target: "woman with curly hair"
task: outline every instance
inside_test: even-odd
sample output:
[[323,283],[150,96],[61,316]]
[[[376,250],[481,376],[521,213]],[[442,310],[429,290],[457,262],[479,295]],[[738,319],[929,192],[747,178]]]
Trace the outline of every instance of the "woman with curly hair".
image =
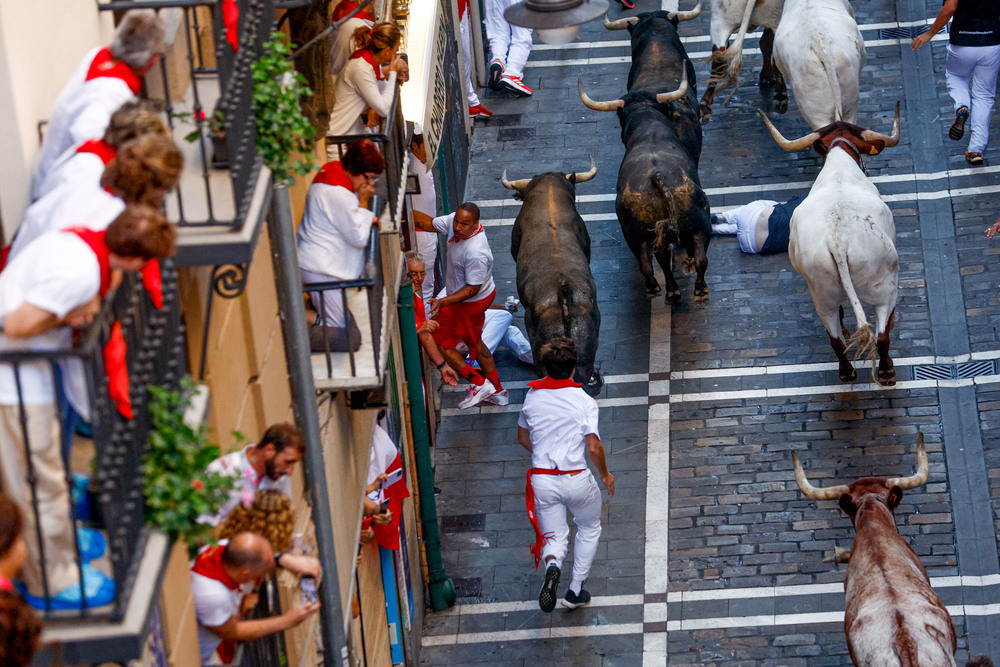
[[251,505],[239,504],[234,508],[221,528],[218,539],[229,539],[242,532],[250,532],[266,538],[276,554],[286,551],[291,547],[294,521],[289,497],[280,490],[270,489],[256,492]]
[[42,627],[38,618],[14,588],[11,579],[17,575],[26,560],[28,552],[22,536],[23,520],[20,508],[9,496],[0,493],[0,667],[22,667],[30,664],[38,645]]

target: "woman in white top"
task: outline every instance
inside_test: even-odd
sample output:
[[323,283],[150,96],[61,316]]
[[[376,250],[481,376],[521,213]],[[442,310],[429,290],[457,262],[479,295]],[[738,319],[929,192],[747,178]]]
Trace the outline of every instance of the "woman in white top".
[[[299,262],[303,284],[359,279],[365,264],[365,253],[373,226],[378,224],[372,211],[368,210],[374,190],[374,182],[385,169],[384,159],[372,141],[363,139],[352,143],[340,161],[331,161],[322,167],[308,189],[305,210],[297,235]],[[324,351],[329,343],[330,351],[346,351],[349,347],[356,350],[360,343],[357,327],[344,311],[342,289],[311,293],[313,307],[319,314],[309,330],[313,351]],[[328,340],[324,342],[324,330]]]
[[[408,65],[397,53],[401,40],[401,31],[391,22],[382,22],[370,28],[360,27],[355,31],[353,39],[358,48],[351,56],[338,77],[334,88],[335,104],[331,114],[328,136],[337,136],[359,134],[367,132],[389,113],[398,76],[405,80],[408,75]],[[387,64],[386,72],[383,76],[382,66]]]

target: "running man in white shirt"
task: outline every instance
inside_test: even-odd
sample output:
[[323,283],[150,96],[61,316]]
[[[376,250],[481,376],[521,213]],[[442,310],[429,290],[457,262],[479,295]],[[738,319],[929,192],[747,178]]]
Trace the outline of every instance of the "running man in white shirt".
[[601,531],[602,495],[584,457],[588,454],[610,496],[614,496],[614,476],[608,472],[598,429],[598,405],[572,378],[578,357],[576,345],[568,338],[557,338],[546,343],[540,351],[540,360],[547,374],[544,378],[531,382],[518,421],[518,442],[532,454],[532,468],[528,471],[526,491],[527,512],[536,533],[536,543],[531,547],[536,569],[540,559],[546,563],[545,580],[539,595],[539,605],[544,612],[551,612],[555,607],[562,562],[567,553],[569,532],[566,510],[570,511],[577,526],[572,579],[562,604],[572,610],[590,602],[590,594],[583,588],[596,552]]

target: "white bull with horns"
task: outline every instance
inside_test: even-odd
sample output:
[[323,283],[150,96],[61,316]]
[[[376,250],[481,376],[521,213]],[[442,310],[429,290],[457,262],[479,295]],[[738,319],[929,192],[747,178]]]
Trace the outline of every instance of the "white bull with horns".
[[[793,141],[786,140],[763,113],[759,113],[777,143],[787,151],[798,151],[811,146],[826,159],[806,199],[794,210],[790,223],[789,258],[794,268],[806,280],[818,315],[830,338],[831,345],[838,359],[840,381],[855,381],[857,374],[847,356],[848,349],[855,348],[858,356],[874,359],[876,351],[879,358],[876,380],[882,385],[895,385],[896,375],[889,353],[889,338],[898,291],[898,258],[895,246],[895,231],[892,213],[862,169],[860,156],[878,154],[886,147],[897,146],[900,136],[900,115],[897,101],[892,135],[888,136],[844,122],[836,122]],[[841,303],[848,299],[856,317],[858,328],[846,342]],[[867,320],[862,304],[874,305],[877,323],[876,336]]]
[[922,432],[918,437],[917,452],[918,466],[915,475],[899,478],[862,478],[850,484],[824,488],[814,487],[807,479],[796,452],[792,453],[796,482],[804,495],[813,500],[837,500],[841,509],[851,518],[856,533],[845,578],[845,633],[853,664],[864,667],[955,667],[956,635],[950,614],[931,586],[926,572],[912,548],[896,529],[893,511],[899,504],[904,491],[919,487],[928,480],[929,468]]

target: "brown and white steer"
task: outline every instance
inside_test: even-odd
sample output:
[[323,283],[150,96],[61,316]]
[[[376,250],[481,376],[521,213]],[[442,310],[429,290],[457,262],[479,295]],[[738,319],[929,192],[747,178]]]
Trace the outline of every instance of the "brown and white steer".
[[[845,122],[835,122],[794,141],[786,140],[771,123],[763,112],[759,112],[776,142],[786,151],[797,151],[811,146],[826,159],[806,199],[794,210],[790,223],[789,258],[794,268],[806,280],[818,315],[830,338],[831,345],[839,361],[839,378],[845,382],[856,380],[857,374],[847,356],[847,351],[855,347],[856,355],[874,359],[876,351],[879,359],[876,381],[883,386],[895,385],[896,375],[889,353],[889,339],[898,292],[898,258],[895,246],[895,231],[892,214],[861,167],[861,156],[876,154],[898,143],[900,135],[899,103],[897,102],[892,136],[888,136]],[[856,317],[858,328],[846,342],[841,303],[848,299]],[[875,307],[877,331],[875,336],[866,318],[862,303]]]
[[955,667],[956,635],[950,614],[931,586],[926,572],[912,548],[896,529],[893,510],[898,506],[904,491],[919,487],[927,481],[929,470],[922,432],[917,443],[918,468],[914,475],[902,478],[862,478],[850,484],[826,488],[815,487],[809,483],[797,455],[792,452],[796,482],[804,495],[813,500],[839,500],[840,507],[851,519],[856,532],[845,579],[845,632],[851,659],[855,665],[866,667]]

